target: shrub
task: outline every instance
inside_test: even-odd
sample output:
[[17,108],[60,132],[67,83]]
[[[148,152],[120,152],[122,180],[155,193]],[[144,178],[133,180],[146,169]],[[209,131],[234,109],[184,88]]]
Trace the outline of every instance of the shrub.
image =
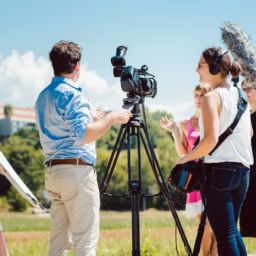
[[10,210],[15,211],[23,212],[26,211],[28,204],[26,200],[16,191],[14,187],[11,187],[11,189],[8,193],[7,196],[7,200],[10,207]]
[[1,196],[0,199],[0,211],[8,210],[9,207],[7,199],[5,196]]

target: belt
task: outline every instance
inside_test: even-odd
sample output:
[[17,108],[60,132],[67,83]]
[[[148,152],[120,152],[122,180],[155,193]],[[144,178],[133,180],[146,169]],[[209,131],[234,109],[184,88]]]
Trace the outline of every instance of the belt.
[[93,164],[88,163],[78,158],[73,158],[69,159],[52,159],[46,162],[45,164],[48,168],[49,167],[56,165],[68,164],[73,165],[84,165],[93,166]]
[[204,162],[205,166],[214,167],[221,167],[225,168],[225,165],[228,166],[230,165],[231,166],[245,168],[243,167],[247,168],[246,166],[239,162],[220,162],[216,163],[205,163]]

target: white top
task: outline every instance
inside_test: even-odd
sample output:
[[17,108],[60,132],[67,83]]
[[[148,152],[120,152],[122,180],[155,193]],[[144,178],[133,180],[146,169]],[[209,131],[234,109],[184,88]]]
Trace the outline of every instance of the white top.
[[[239,121],[232,134],[228,136],[220,146],[214,151],[212,155],[206,155],[204,159],[204,163],[234,162],[238,162],[248,167],[253,164],[253,158],[251,144],[251,131],[250,112],[248,106],[247,109]],[[238,90],[234,86],[230,86],[226,88],[216,88],[214,91],[220,96],[222,103],[222,109],[219,118],[219,130],[218,134],[221,135],[232,123],[237,113],[238,95]],[[200,137],[203,138],[204,134],[202,118],[201,117],[199,121],[200,131]]]

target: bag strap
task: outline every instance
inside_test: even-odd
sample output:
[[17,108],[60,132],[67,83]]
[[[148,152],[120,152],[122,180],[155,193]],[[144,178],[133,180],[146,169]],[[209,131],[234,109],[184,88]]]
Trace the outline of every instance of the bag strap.
[[193,149],[195,148],[200,141],[200,136],[198,136],[194,144]]
[[248,103],[245,95],[241,90],[240,88],[236,87],[238,90],[239,97],[237,106],[238,110],[234,120],[230,126],[219,136],[218,142],[216,146],[214,148],[208,155],[212,155],[212,154],[224,141],[228,136],[232,134],[240,119],[243,113],[246,111]]

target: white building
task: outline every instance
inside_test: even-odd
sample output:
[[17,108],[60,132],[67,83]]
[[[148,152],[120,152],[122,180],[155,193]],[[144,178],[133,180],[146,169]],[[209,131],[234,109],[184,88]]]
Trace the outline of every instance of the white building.
[[12,110],[10,115],[6,116],[4,112],[4,105],[0,105],[0,136],[4,136],[2,137],[8,136],[16,132],[19,128],[26,127],[35,127],[35,113],[34,108],[30,107],[18,107],[12,106]]

